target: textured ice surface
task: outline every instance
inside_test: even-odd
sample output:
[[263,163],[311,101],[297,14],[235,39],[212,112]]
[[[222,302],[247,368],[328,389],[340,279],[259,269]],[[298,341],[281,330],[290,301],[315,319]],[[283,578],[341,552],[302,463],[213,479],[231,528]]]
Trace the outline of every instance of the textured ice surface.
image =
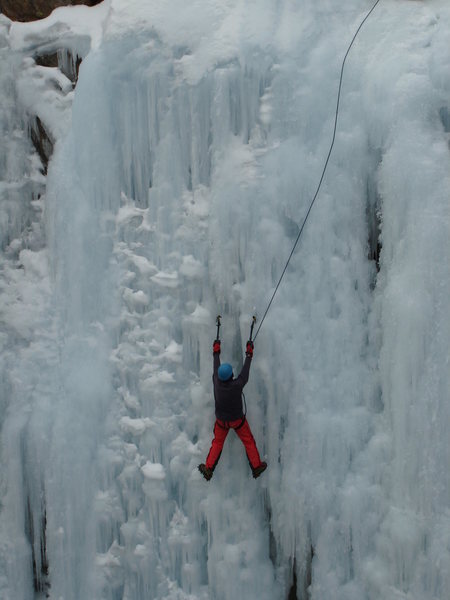
[[[0,15],[0,260],[1,284],[0,365],[0,596],[6,600],[30,600],[48,592],[51,598],[127,600],[286,599],[296,571],[298,598],[351,600],[390,598],[432,600],[450,597],[450,443],[449,438],[450,240],[449,207],[450,171],[450,9],[445,1],[381,3],[360,34],[345,70],[336,144],[322,190],[275,301],[259,335],[246,396],[249,422],[269,469],[254,482],[240,441],[231,433],[212,481],[206,484],[196,468],[208,451],[213,421],[211,344],[218,312],[223,316],[222,356],[238,370],[254,307],[262,314],[282,270],[316,186],[331,139],[340,65],[347,45],[371,2],[352,0],[342,3],[247,1],[142,2],[137,0],[112,0],[94,8],[63,8],[39,23],[13,24]],[[56,142],[46,178],[27,133],[37,116]],[[58,68],[35,65],[33,57],[60,51],[60,62],[83,57],[76,89]],[[378,273],[374,259],[378,240],[382,247]]]

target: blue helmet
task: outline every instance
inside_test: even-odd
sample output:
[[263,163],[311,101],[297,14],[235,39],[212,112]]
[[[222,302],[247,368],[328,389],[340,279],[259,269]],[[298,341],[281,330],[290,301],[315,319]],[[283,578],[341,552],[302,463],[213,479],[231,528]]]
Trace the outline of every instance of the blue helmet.
[[218,376],[221,381],[227,381],[232,377],[233,371],[232,366],[228,363],[224,363],[219,366],[218,372]]

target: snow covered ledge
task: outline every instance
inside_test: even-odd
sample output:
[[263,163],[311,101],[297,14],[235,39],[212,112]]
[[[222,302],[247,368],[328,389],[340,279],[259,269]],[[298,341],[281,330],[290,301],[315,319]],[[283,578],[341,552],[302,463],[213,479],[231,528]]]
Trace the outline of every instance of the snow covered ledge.
[[[76,83],[81,62],[90,50],[99,46],[103,31],[104,22],[108,13],[109,3],[104,1],[100,6],[74,6],[57,8],[45,19],[26,23],[12,22],[7,17],[0,17],[9,29],[9,43],[12,50],[18,55],[23,57],[16,83],[18,98],[29,117],[30,137],[42,161],[42,172],[46,174],[48,165],[55,143],[69,131],[71,120],[71,109],[73,98],[73,89]],[[32,7],[38,19],[45,6],[54,8],[59,3],[55,2],[28,3],[29,11],[23,14],[30,16]],[[8,4],[2,3],[2,9],[4,14],[19,18],[21,7],[15,5],[14,11],[8,11]],[[90,4],[99,4],[94,0]]]

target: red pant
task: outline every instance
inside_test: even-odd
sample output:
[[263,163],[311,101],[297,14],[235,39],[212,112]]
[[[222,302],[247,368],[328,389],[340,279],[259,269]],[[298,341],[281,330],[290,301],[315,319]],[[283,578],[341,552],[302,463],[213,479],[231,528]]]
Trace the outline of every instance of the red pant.
[[252,469],[260,466],[261,462],[260,456],[253,436],[249,424],[245,418],[232,421],[222,421],[217,419],[214,426],[214,436],[208,456],[205,463],[207,467],[213,470],[218,463],[223,447],[226,438],[230,429],[234,429],[241,440],[245,447],[248,459]]

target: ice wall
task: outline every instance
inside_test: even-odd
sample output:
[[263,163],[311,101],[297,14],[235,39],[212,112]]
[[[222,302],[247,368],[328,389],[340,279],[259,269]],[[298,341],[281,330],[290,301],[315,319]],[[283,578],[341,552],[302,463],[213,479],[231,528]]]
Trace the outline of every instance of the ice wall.
[[[32,546],[38,546],[41,532],[40,523],[45,514],[41,502],[41,481],[40,456],[24,434],[32,422],[35,426],[39,421],[39,409],[36,405],[37,389],[45,394],[50,392],[46,348],[49,339],[51,316],[49,312],[45,259],[45,236],[42,219],[45,185],[45,179],[40,171],[41,164],[31,145],[26,114],[18,99],[16,81],[23,57],[11,54],[8,37],[10,23],[0,20],[0,87],[1,91],[0,114],[0,235],[1,307],[0,362],[1,376],[0,409],[2,426],[0,455],[1,459],[0,580],[0,596],[7,598],[30,598],[33,583]],[[36,322],[46,322],[48,328],[36,330]],[[41,557],[38,551],[36,569],[41,575]],[[36,538],[29,534],[33,523],[36,529]],[[41,375],[36,374],[42,368]]]
[[[388,501],[377,543],[378,557],[382,556],[383,574],[390,589],[400,590],[401,597],[446,597],[449,583],[447,539],[449,523],[444,507],[448,504],[449,480],[446,464],[450,451],[448,435],[442,430],[449,417],[449,305],[448,301],[450,240],[449,235],[449,129],[447,119],[449,100],[449,81],[440,75],[449,63],[450,55],[441,23],[449,18],[441,14],[424,11],[414,17],[406,12],[399,15],[396,30],[411,38],[410,54],[405,56],[401,41],[392,32],[387,40],[394,51],[388,74],[374,67],[372,87],[379,87],[380,79],[394,91],[388,108],[381,99],[374,114],[374,126],[388,109],[396,126],[385,134],[384,144],[386,148],[378,176],[383,209],[383,245],[382,262],[376,298],[376,309],[380,324],[381,348],[379,361],[381,386],[384,401],[383,430],[392,432],[388,445],[390,458],[383,474],[384,487],[388,492]],[[397,56],[402,57],[401,69],[395,64]]]
[[[331,138],[340,62],[368,3],[356,0],[339,7],[313,3],[147,3],[114,0],[93,9],[82,7],[59,10],[40,24],[16,25],[0,20],[1,130],[6,151],[0,162],[2,273],[0,595],[5,598],[188,599],[285,598],[296,580],[296,598],[443,598],[449,596],[448,562],[449,444],[445,429],[448,415],[449,252],[449,10],[443,1],[383,3],[364,28],[346,67],[336,145],[321,193],[267,320],[258,336],[247,396],[249,422],[270,469],[254,482],[240,442],[230,435],[212,481],[207,484],[195,468],[208,451],[214,415],[211,394],[211,347],[216,313],[223,315],[223,356],[238,368],[254,307],[262,313],[292,246],[318,180]],[[47,178],[26,134],[27,121],[38,116],[56,143]],[[34,55],[60,50],[60,69],[69,55],[83,57],[76,90],[59,69],[34,65]],[[383,244],[377,274],[377,245]]]

